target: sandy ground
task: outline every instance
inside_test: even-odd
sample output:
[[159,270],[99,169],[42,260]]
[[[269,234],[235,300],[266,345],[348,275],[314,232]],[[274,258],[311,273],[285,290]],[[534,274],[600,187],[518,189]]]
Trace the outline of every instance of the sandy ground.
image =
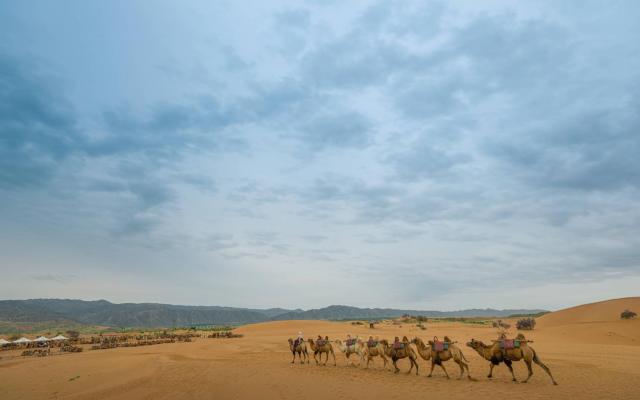
[[[348,365],[343,354],[336,353],[338,365],[316,366],[313,361],[308,365],[290,364],[291,358],[286,339],[301,330],[308,337],[320,334],[342,339],[349,333],[363,337],[373,334],[388,338],[400,335],[429,337],[449,335],[453,340],[464,342],[471,338],[490,340],[496,336],[495,328],[458,323],[429,323],[426,332],[412,326],[385,325],[373,330],[345,323],[318,321],[288,321],[250,325],[237,329],[246,336],[241,339],[200,339],[194,342],[95,351],[38,358],[4,358],[0,360],[0,398],[4,400],[17,399],[315,399],[399,398],[464,399],[504,398],[517,399],[640,399],[640,320],[620,321],[615,318],[597,318],[593,321],[570,314],[560,320],[550,315],[545,322],[541,319],[540,327],[527,335],[541,358],[551,369],[560,386],[553,386],[544,371],[534,365],[534,375],[528,384],[512,383],[506,366],[496,367],[492,381],[486,378],[489,364],[464,344],[463,350],[470,363],[471,373],[479,382],[446,378],[437,368],[432,378],[427,378],[428,368],[426,361],[419,359],[420,375],[395,374],[382,368],[382,360],[378,360],[368,369]],[[526,378],[526,369],[523,363],[516,363],[516,377]],[[458,368],[449,361],[446,366],[452,377],[457,376]],[[408,370],[408,361],[402,360],[399,365],[403,371]],[[610,307],[612,312],[620,313],[617,304]]]

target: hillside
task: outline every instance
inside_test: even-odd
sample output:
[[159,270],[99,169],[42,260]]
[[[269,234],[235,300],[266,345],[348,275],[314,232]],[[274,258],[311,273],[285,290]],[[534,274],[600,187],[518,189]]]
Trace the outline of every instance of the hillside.
[[431,317],[503,317],[513,314],[524,314],[535,313],[542,310],[510,310],[476,309],[449,312],[370,308],[361,308],[338,305],[309,310],[290,310],[278,308],[268,309],[252,309],[212,306],[186,306],[150,303],[128,303],[116,304],[105,300],[91,301],[56,299],[34,299],[30,300],[8,300],[0,301],[0,321],[8,324],[50,322],[54,322],[58,325],[69,323],[118,327],[166,327],[204,325],[246,324],[274,320],[314,320],[380,319],[397,317],[404,314],[421,315]]
[[640,313],[640,297],[625,298],[609,300],[572,307],[547,314],[537,319],[538,327],[552,327],[557,326],[583,323],[606,322],[614,322],[620,320],[620,313],[626,309],[629,309]]
[[515,314],[534,314],[545,310],[530,310],[508,309],[504,310],[488,309],[471,309],[456,311],[439,311],[409,310],[381,308],[360,308],[341,305],[333,305],[324,308],[285,313],[272,318],[274,320],[336,320],[359,319],[372,319],[395,318],[406,314],[423,316],[435,318],[454,317],[505,317]]

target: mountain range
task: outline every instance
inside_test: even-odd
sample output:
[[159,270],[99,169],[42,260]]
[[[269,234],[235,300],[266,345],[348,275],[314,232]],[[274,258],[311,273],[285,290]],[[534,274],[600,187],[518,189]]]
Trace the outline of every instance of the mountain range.
[[274,320],[307,320],[318,319],[323,320],[380,319],[397,317],[407,314],[438,318],[449,317],[504,317],[516,314],[535,314],[545,311],[516,309],[501,310],[491,309],[472,309],[456,311],[429,311],[382,308],[360,308],[341,305],[334,305],[324,308],[307,310],[274,308],[268,309],[257,309],[211,306],[191,306],[149,303],[125,303],[117,304],[104,300],[90,301],[63,299],[32,299],[28,300],[0,300],[0,321],[11,323],[55,322],[59,324],[70,323],[116,327],[167,327],[205,325],[228,325],[253,323]]

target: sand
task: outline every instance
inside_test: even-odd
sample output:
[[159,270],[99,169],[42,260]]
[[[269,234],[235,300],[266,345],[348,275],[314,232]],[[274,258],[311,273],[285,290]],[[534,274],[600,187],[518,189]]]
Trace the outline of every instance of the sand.
[[[286,339],[302,330],[306,336],[328,335],[332,338],[343,338],[349,333],[366,337],[373,334],[388,338],[400,335],[429,337],[449,335],[452,339],[464,342],[471,338],[490,340],[496,336],[495,328],[459,323],[428,323],[426,332],[412,326],[385,325],[373,330],[365,326],[353,326],[349,323],[320,321],[289,321],[255,324],[236,329],[245,337],[240,339],[200,339],[193,342],[95,351],[38,358],[0,359],[0,398],[4,400],[17,399],[336,399],[405,399],[419,397],[434,399],[483,399],[487,398],[534,399],[640,399],[640,320],[621,321],[614,316],[621,313],[619,300],[561,311],[540,319],[539,328],[527,334],[540,357],[551,369],[560,386],[553,386],[544,371],[534,365],[534,375],[528,384],[512,383],[506,366],[496,367],[493,380],[487,380],[488,363],[467,346],[461,346],[470,363],[470,371],[479,381],[447,380],[437,368],[432,378],[427,378],[428,364],[419,358],[420,375],[395,374],[382,368],[381,360],[377,360],[369,370],[348,365],[343,354],[336,353],[338,366],[323,366],[290,364],[291,358]],[[515,363],[516,375],[523,380],[526,376],[524,363]],[[449,361],[446,366],[452,377],[457,376],[457,366]],[[399,365],[403,371],[408,370],[408,361],[402,360]]]

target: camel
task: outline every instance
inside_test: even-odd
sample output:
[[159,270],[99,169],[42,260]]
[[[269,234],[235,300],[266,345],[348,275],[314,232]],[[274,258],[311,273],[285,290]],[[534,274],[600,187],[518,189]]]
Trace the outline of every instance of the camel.
[[355,354],[360,358],[359,365],[362,363],[364,356],[364,343],[358,338],[353,345],[349,346],[344,342],[337,338],[334,342],[345,356],[347,360],[347,364],[351,363],[350,362],[350,355]]
[[293,338],[289,338],[288,340],[291,351],[293,355],[293,359],[291,362],[292,365],[295,361],[296,356],[296,352],[298,356],[302,365],[304,362],[302,357],[304,354],[304,358],[308,365],[309,361],[309,357],[307,347],[305,342],[301,339],[296,343]]
[[376,346],[370,346],[366,343],[363,353],[363,358],[366,357],[367,361],[366,368],[368,369],[370,361],[375,357],[381,357],[383,360],[383,367],[386,369],[388,361],[387,362],[387,357],[385,353],[385,348],[381,341],[376,341]]
[[527,383],[533,374],[532,367],[532,361],[540,366],[550,377],[554,385],[558,385],[553,377],[548,367],[541,361],[532,347],[530,347],[522,334],[518,334],[517,339],[522,341],[519,348],[502,350],[498,341],[490,345],[486,345],[481,341],[473,339],[466,345],[472,348],[484,358],[490,362],[490,371],[487,377],[492,378],[493,367],[501,362],[505,363],[509,369],[512,375],[512,380],[517,382],[513,369],[511,365],[513,361],[518,361],[522,360],[526,363],[528,370],[528,377],[521,383]]
[[[332,355],[334,362],[334,366],[337,366],[335,355],[332,344],[327,340],[323,340],[323,344],[317,346],[313,339],[308,339],[308,342],[312,351],[314,352],[314,359],[319,366],[322,358],[322,354],[326,352],[326,357],[325,361],[323,365],[326,365],[330,354]],[[320,362],[318,360],[316,357],[319,353]]]
[[443,364],[443,362],[453,359],[460,367],[460,374],[458,379],[462,379],[465,369],[469,380],[475,381],[475,379],[470,376],[467,360],[461,350],[445,335],[444,341],[449,343],[447,350],[437,351],[433,350],[433,341],[429,341],[427,346],[421,339],[416,337],[412,341],[416,346],[418,354],[426,361],[431,360],[431,369],[429,375],[426,377],[432,377],[433,370],[435,365],[439,365],[443,370],[448,380],[449,376]]
[[410,347],[410,343],[406,337],[403,337],[402,343],[404,344],[403,348],[397,349],[393,348],[393,344],[389,344],[387,340],[383,339],[379,342],[383,345],[385,354],[387,357],[391,358],[393,365],[395,369],[394,373],[398,373],[400,370],[397,366],[396,361],[403,358],[408,358],[411,363],[411,367],[407,374],[410,374],[415,364],[416,370],[416,375],[418,375],[419,368],[417,362],[417,357],[415,351]]

